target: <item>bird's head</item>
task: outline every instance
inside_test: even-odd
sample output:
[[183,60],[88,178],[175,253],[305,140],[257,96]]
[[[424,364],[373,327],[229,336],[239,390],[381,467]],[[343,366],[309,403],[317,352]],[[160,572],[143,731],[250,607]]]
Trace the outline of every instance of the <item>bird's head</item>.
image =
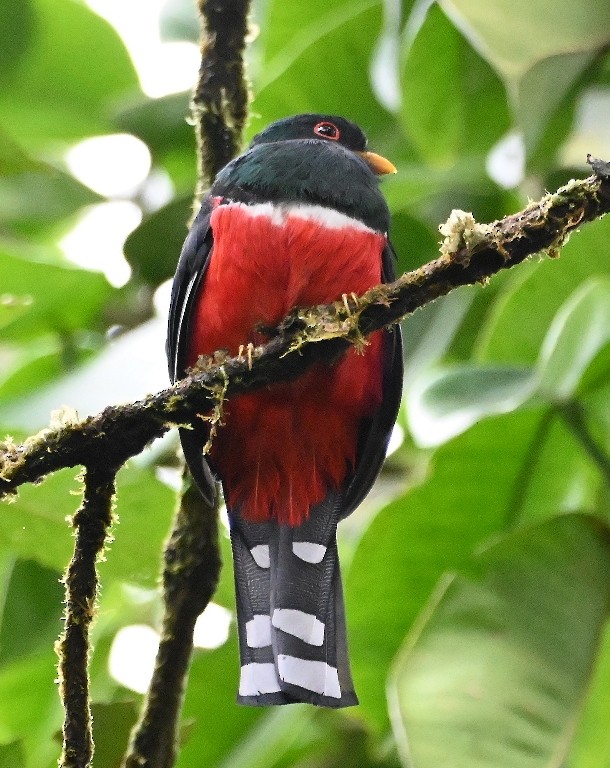
[[327,142],[336,144],[356,154],[363,159],[376,175],[382,175],[396,173],[396,168],[390,161],[380,155],[367,150],[367,138],[360,127],[344,118],[337,116],[321,114],[301,114],[279,120],[271,124],[253,138],[250,147],[280,142],[295,141]]

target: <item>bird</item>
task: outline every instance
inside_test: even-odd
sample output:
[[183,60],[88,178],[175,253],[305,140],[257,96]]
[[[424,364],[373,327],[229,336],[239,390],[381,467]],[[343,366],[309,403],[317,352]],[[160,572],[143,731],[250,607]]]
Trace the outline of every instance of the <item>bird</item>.
[[[221,423],[211,437],[209,420],[198,418],[179,432],[185,459],[204,497],[211,500],[215,482],[221,482],[228,515],[233,559],[240,661],[238,703],[255,706],[304,702],[335,709],[358,704],[349,662],[343,594],[337,546],[337,525],[363,501],[380,471],[400,405],[403,367],[401,335],[397,325],[371,333],[362,351],[352,347],[314,364],[292,381],[279,382],[226,400]],[[236,356],[245,344],[262,345],[290,310],[333,302],[394,279],[396,257],[389,240],[390,212],[379,187],[380,177],[397,171],[390,161],[368,149],[366,135],[354,122],[330,114],[300,114],[275,121],[253,138],[248,148],[219,171],[200,207],[184,243],[173,281],[166,348],[171,382],[182,379],[201,357],[222,349]],[[202,447],[212,437],[205,457]]]

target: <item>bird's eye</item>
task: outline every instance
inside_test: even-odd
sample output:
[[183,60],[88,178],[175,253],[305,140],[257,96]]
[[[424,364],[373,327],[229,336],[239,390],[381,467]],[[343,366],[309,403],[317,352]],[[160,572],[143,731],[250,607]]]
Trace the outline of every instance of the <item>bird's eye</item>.
[[313,129],[314,134],[323,138],[338,141],[340,137],[340,132],[337,126],[330,122],[324,121],[316,124]]

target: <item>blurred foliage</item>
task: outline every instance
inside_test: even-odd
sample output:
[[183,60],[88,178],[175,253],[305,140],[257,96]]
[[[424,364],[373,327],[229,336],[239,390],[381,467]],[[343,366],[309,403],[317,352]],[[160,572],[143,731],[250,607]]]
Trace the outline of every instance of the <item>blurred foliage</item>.
[[[406,436],[365,505],[342,528],[351,655],[361,707],[339,713],[301,706],[265,711],[235,706],[238,665],[235,628],[220,649],[196,651],[185,706],[181,768],[399,768],[551,768],[609,768],[610,740],[610,221],[606,218],[575,233],[557,261],[534,259],[483,287],[461,289],[405,321],[406,385],[402,423]],[[17,437],[45,424],[47,409],[67,404],[84,413],[163,385],[163,320],[156,317],[152,293],[170,277],[187,224],[195,181],[194,138],[187,121],[188,93],[152,99],[143,95],[126,49],[113,29],[78,0],[3,0],[0,17],[0,429]],[[586,151],[610,157],[610,7],[605,0],[576,4],[567,0],[439,0],[435,3],[389,0],[270,0],[255,3],[249,63],[254,95],[249,136],[275,118],[301,111],[342,113],[363,125],[373,147],[392,159],[400,173],[384,182],[401,269],[410,269],[434,257],[438,226],[454,207],[472,211],[479,221],[499,218],[575,175],[586,175]],[[65,519],[76,507],[79,482],[69,470],[23,491],[0,517],[0,767],[49,768],[57,761],[61,711],[55,686],[53,639],[60,631],[61,591],[58,580],[73,543]],[[158,622],[157,558],[173,512],[172,447],[166,441],[120,472],[115,540],[100,567],[103,585],[92,667],[98,768],[116,767],[140,698],[109,677],[107,666],[112,640],[122,625]],[[132,276],[122,289],[66,261],[57,245],[85,208],[106,200],[70,176],[64,151],[84,137],[129,131],[148,145],[152,159],[151,179],[125,197],[142,208],[143,220],[124,245]],[[167,0],[160,20],[164,40],[196,40],[198,28],[191,0]],[[161,207],[148,203],[147,183],[164,176],[172,194]],[[232,579],[226,567],[216,600],[232,610]]]

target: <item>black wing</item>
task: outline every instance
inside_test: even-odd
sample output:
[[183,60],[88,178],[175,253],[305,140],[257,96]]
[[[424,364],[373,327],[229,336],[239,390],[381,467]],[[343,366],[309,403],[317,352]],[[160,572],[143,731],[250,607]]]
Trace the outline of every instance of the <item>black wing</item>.
[[[174,279],[170,304],[166,345],[170,380],[174,383],[186,374],[190,326],[194,304],[211,256],[213,241],[210,219],[212,211],[212,204],[210,198],[206,197],[195,219],[183,246]],[[214,503],[215,491],[215,480],[202,454],[202,447],[207,439],[206,429],[201,421],[196,421],[190,429],[182,428],[179,432],[185,458],[191,473],[204,498],[211,507]]]
[[210,259],[213,242],[210,221],[212,206],[210,198],[206,196],[184,243],[174,278],[170,304],[166,348],[170,379],[172,383],[184,376],[186,372],[186,362],[190,332],[190,324],[193,305]]
[[[354,473],[348,481],[341,513],[342,518],[350,514],[361,502],[367,494],[379,474],[386,455],[387,447],[398,412],[402,396],[403,376],[403,360],[402,337],[399,325],[394,325],[389,329],[384,330],[382,402],[380,407],[371,419],[368,419],[361,429]],[[387,283],[395,280],[395,267],[396,257],[391,246],[388,242],[382,255],[382,282]]]

